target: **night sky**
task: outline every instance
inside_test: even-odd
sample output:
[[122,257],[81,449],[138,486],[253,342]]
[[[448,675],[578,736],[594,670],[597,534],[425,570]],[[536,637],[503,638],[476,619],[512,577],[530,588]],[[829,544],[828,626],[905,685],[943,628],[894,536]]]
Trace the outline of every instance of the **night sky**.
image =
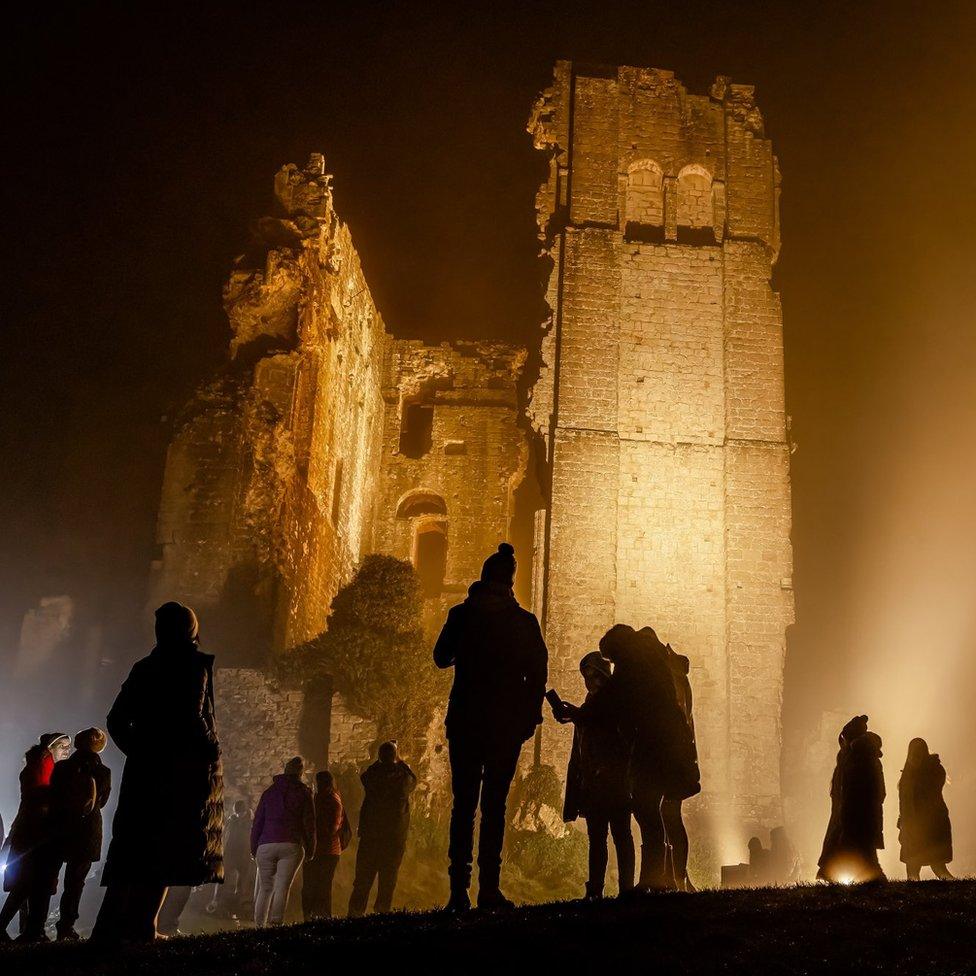
[[[976,17],[967,3],[606,3],[329,3],[160,5],[88,3],[36,5],[7,28],[3,212],[6,224],[0,377],[0,639],[9,654],[24,610],[42,594],[77,595],[123,657],[137,656],[135,624],[142,609],[168,428],[166,419],[221,362],[229,335],[219,296],[232,259],[244,249],[249,221],[269,210],[273,174],[280,165],[322,151],[387,326],[400,335],[494,337],[536,343],[541,284],[532,199],[545,164],[523,129],[531,104],[557,57],[671,68],[692,92],[705,92],[716,73],[754,85],[783,173],[783,249],[775,280],[784,302],[788,408],[792,416],[797,625],[791,636],[787,699],[795,723],[816,706],[846,705],[865,670],[885,669],[889,629],[908,630],[900,654],[918,652],[930,662],[976,660],[976,499],[972,493],[976,420],[976,101],[973,81]],[[955,703],[976,715],[976,674],[969,663]]]

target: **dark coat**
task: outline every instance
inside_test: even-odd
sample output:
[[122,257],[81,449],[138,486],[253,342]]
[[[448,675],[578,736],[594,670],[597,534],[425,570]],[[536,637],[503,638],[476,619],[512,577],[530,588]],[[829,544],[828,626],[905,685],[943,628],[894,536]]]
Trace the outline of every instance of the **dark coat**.
[[448,738],[487,741],[496,745],[519,744],[530,738],[542,720],[542,703],[546,688],[548,655],[545,643],[536,617],[519,605],[509,589],[496,584],[475,583],[463,603],[452,607],[434,648],[434,660],[439,668],[455,667],[455,672],[445,724]]
[[30,881],[32,860],[36,864],[38,859],[32,857],[49,837],[50,779],[55,765],[53,755],[50,750],[40,745],[34,745],[25,753],[25,764],[20,774],[20,804],[4,846],[7,852],[7,860],[3,880],[4,891],[11,891],[18,883]]
[[240,868],[246,866],[250,858],[250,837],[252,826],[252,817],[248,814],[241,815],[233,814],[227,819],[224,834],[224,860],[226,864]]
[[842,768],[840,814],[838,846],[843,855],[853,855],[866,861],[872,861],[876,856],[876,850],[884,848],[883,831],[883,802],[886,794],[880,754],[871,741],[877,737],[870,734],[854,739]]
[[193,643],[185,643],[158,647],[133,666],[107,718],[107,729],[119,749],[126,755],[112,837],[103,874],[103,884],[124,883],[193,886],[222,880],[223,784],[219,745],[215,727],[213,688],[213,657],[200,652]]
[[359,817],[358,832],[360,838],[402,848],[406,843],[410,821],[410,796],[417,784],[416,776],[405,762],[399,760],[392,764],[378,761],[369,766],[362,774],[361,779],[365,793]]
[[953,856],[950,818],[942,793],[946,780],[946,772],[937,755],[931,753],[923,762],[906,765],[899,782],[899,837],[901,848],[901,862],[927,865],[949,863]]
[[316,849],[318,855],[342,855],[342,826],[347,820],[341,797],[337,790],[333,790],[317,792],[315,798],[315,815]]
[[685,799],[700,792],[700,778],[693,735],[677,700],[673,677],[659,644],[653,644],[641,635],[635,635],[617,657],[609,686],[621,731],[631,748],[630,776],[633,791],[662,792],[668,799]]
[[598,691],[589,693],[574,719],[574,735],[567,775],[563,820],[567,822],[592,815],[609,815],[630,809],[629,760],[629,747],[619,729],[609,686]]
[[665,657],[674,685],[677,703],[690,729],[695,757],[697,761],[697,749],[695,737],[695,729],[693,713],[693,693],[689,678],[690,668],[689,657],[676,653],[669,644],[664,647]]
[[252,824],[250,838],[250,853],[255,854],[260,845],[272,843],[292,843],[302,845],[308,859],[314,856],[316,843],[313,793],[297,775],[279,774],[274,776],[272,785],[265,790],[260,799]]
[[841,816],[842,808],[842,787],[844,775],[844,768],[849,757],[852,743],[867,732],[867,716],[861,715],[853,718],[844,726],[838,737],[839,748],[836,759],[835,768],[832,774],[829,794],[831,802],[831,810],[818,864],[819,870],[818,877],[824,877],[830,866],[840,853]]
[[[55,765],[51,780],[51,832],[57,853],[61,860],[79,862],[90,861],[95,862],[101,859],[103,835],[102,811],[108,800],[111,790],[111,772],[102,762],[97,753],[77,749],[71,756]],[[94,785],[94,806],[90,811],[80,812],[77,808],[78,787],[86,783]]]

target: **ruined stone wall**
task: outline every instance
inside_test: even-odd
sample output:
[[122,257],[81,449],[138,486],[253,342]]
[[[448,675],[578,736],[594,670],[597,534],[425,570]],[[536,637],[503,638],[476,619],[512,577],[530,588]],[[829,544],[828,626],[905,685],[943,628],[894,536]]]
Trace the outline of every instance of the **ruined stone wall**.
[[[199,610],[205,647],[218,653],[218,712],[229,792],[254,800],[286,758],[299,752],[338,767],[361,767],[375,747],[376,728],[368,716],[353,714],[338,695],[314,706],[328,717],[328,728],[309,723],[305,693],[278,684],[268,663],[325,630],[331,601],[365,554],[380,551],[419,563],[418,535],[433,528],[443,532],[447,558],[442,579],[425,603],[431,628],[479,574],[481,562],[509,533],[515,490],[525,470],[526,436],[519,426],[517,387],[526,352],[498,343],[459,342],[437,346],[391,338],[374,305],[350,232],[333,210],[331,181],[321,156],[313,155],[304,169],[286,165],[275,177],[276,212],[257,221],[249,249],[237,260],[223,294],[231,329],[229,361],[218,377],[199,391],[178,419],[167,459],[157,533],[159,552],[152,571],[150,602],[178,599]],[[419,454],[400,449],[405,408],[410,404],[431,408],[429,445]],[[428,770],[445,765],[440,721],[430,731],[423,756],[408,757]]]
[[[503,344],[460,342],[432,347],[417,341],[396,340],[387,345],[383,389],[386,410],[381,452],[381,488],[375,499],[375,550],[417,563],[419,535],[432,529],[446,534],[446,569],[442,592],[428,602],[428,616],[433,624],[442,619],[447,608],[464,598],[469,583],[479,577],[482,561],[510,534],[515,492],[525,473],[527,447],[525,435],[520,428],[517,386],[526,352]],[[399,448],[405,414],[410,404],[428,405],[433,410],[429,449],[419,457],[410,457]]]
[[[591,68],[560,62],[529,123],[537,146],[551,154],[550,176],[538,195],[540,233],[553,264],[548,293],[552,316],[542,343],[543,367],[528,413],[544,442],[551,480],[551,505],[541,543],[546,559],[542,600],[554,684],[574,695],[579,683],[576,663],[614,622],[649,625],[691,659],[705,805],[727,812],[743,828],[779,818],[780,711],[786,628],[792,620],[789,472],[784,395],[780,306],[769,282],[779,245],[777,168],[751,88],[717,80],[709,96],[690,96],[670,72],[636,68]],[[558,733],[547,733],[546,755],[561,756],[568,745]]]
[[[285,762],[294,755],[309,755],[308,743],[301,729],[307,695],[301,689],[284,685],[266,672],[258,669],[218,668],[215,674],[215,705],[218,733],[221,742],[228,807],[238,798],[245,799],[253,808],[274,775],[281,773]],[[341,696],[337,694],[331,700],[331,727],[328,748],[329,766],[333,768],[351,767],[359,771],[372,760],[377,728],[370,720],[349,710]]]
[[332,597],[370,547],[372,503],[379,473],[379,449],[383,410],[381,375],[387,334],[373,303],[348,231],[332,210],[331,182],[320,156],[313,156],[305,170],[286,165],[275,179],[278,214],[258,220],[250,249],[237,261],[223,296],[232,330],[231,359],[221,378],[200,392],[181,417],[168,455],[158,527],[160,553],[154,568],[152,600],[181,599],[200,608],[212,645],[229,649],[237,663],[256,663],[323,631]]

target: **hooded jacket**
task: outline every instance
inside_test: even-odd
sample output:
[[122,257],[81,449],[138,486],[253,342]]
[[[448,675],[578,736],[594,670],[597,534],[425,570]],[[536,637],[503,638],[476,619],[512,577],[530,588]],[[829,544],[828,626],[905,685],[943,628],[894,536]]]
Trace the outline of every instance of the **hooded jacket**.
[[455,671],[445,724],[448,738],[476,739],[497,744],[519,744],[531,737],[542,720],[542,704],[547,681],[548,652],[536,617],[518,604],[510,588],[501,584],[478,582],[472,585],[464,602],[451,608],[434,648],[434,661],[439,668],[455,667]]
[[33,745],[25,754],[25,765],[20,774],[20,804],[4,846],[8,853],[6,869],[3,876],[4,891],[11,891],[18,881],[27,879],[29,854],[47,838],[49,829],[50,780],[55,764],[52,752],[43,745]]
[[265,790],[261,797],[252,823],[250,839],[251,854],[256,854],[259,845],[274,843],[294,843],[303,845],[307,858],[314,857],[316,845],[315,816],[314,803],[311,791],[297,776],[286,774],[274,775],[272,785]]

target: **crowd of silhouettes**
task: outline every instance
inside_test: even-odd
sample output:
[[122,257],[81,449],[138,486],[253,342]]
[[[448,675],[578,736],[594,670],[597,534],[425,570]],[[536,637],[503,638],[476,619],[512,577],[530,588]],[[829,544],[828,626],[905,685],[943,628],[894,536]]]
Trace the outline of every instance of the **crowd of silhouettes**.
[[[526,742],[536,734],[547,697],[556,722],[574,726],[562,818],[585,821],[589,850],[585,899],[603,898],[611,838],[615,846],[620,896],[694,888],[688,876],[689,843],[681,803],[701,791],[688,659],[660,640],[653,628],[614,624],[579,663],[586,698],[577,706],[548,691],[548,653],[538,619],[515,600],[515,550],[504,542],[487,559],[463,602],[450,609],[433,649],[435,666],[455,669],[445,720],[452,789],[448,855],[449,912],[469,911],[475,824],[480,807],[477,907],[494,911],[512,906],[500,883],[508,795]],[[263,793],[253,815],[241,799],[225,822],[221,754],[215,719],[213,657],[199,650],[199,625],[193,609],[171,601],[155,611],[155,648],[133,666],[107,717],[107,732],[126,759],[101,884],[106,888],[91,938],[109,944],[146,941],[179,932],[180,917],[195,887],[214,885],[209,911],[238,920],[252,911],[255,927],[283,924],[296,875],[303,868],[301,908],[305,919],[330,917],[336,867],[352,839],[351,825],[331,771],[317,771],[314,794],[305,783],[305,760],[294,756]],[[99,757],[108,739],[102,729],[88,728],[71,739],[62,732],[46,733],[28,750],[20,777],[21,803],[3,846],[5,900],[0,911],[0,940],[9,940],[8,926],[20,914],[22,942],[46,941],[45,926],[62,867],[65,873],[56,929],[58,940],[74,940],[83,886],[102,853],[102,813],[111,792],[111,774]],[[882,741],[861,714],[843,726],[830,789],[831,810],[816,877],[829,882],[854,883],[884,881],[877,851],[884,847]],[[363,915],[375,884],[374,912],[391,911],[410,828],[410,799],[418,780],[392,740],[380,744],[376,760],[360,775],[364,791],[349,916]],[[940,878],[950,878],[951,826],[943,795],[947,772],[923,739],[912,739],[898,787],[900,853],[911,881],[927,866]],[[772,830],[769,850],[753,837],[744,876],[748,884],[790,884],[800,879],[799,859],[782,828]],[[639,868],[633,839],[632,819],[640,834]]]

